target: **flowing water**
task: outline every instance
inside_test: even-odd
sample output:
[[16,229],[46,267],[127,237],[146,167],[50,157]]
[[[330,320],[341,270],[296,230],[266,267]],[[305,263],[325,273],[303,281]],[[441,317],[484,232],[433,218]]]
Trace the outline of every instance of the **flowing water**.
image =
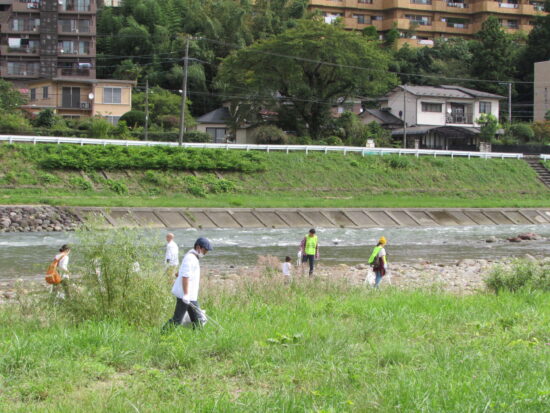
[[[530,241],[519,243],[503,241],[489,244],[484,241],[491,235],[501,239],[525,232],[534,232],[550,239],[550,225],[468,226],[352,229],[317,229],[320,245],[321,262],[326,265],[344,264],[353,265],[366,262],[373,247],[382,234],[388,239],[387,251],[390,262],[413,262],[421,259],[439,263],[448,263],[463,258],[479,258],[492,259],[501,257],[531,255],[550,255],[550,240]],[[210,238],[215,249],[205,260],[205,264],[212,266],[249,265],[256,263],[258,255],[274,255],[283,258],[288,255],[295,259],[300,241],[306,233],[306,229],[177,229],[172,231],[180,248],[180,255],[192,246],[195,239],[200,235]],[[0,279],[26,278],[43,273],[60,246],[65,243],[76,243],[75,233],[5,233],[0,235]],[[166,230],[153,231],[163,241]],[[159,251],[159,264],[163,261],[163,251]],[[79,254],[76,247],[72,254]]]

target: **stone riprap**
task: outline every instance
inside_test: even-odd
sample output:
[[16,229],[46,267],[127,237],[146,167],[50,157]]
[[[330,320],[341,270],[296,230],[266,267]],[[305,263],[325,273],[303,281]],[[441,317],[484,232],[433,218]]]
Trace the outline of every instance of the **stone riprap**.
[[0,232],[25,232],[54,231],[58,232],[65,231],[71,231],[77,228],[81,222],[79,218],[67,209],[48,206],[38,206],[34,207],[22,206],[5,206],[0,208]]

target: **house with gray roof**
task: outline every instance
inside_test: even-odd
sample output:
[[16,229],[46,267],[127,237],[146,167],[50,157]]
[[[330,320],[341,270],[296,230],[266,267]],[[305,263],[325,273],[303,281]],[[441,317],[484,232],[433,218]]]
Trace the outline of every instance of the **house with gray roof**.
[[392,132],[392,136],[397,139],[402,139],[406,141],[406,146],[430,149],[466,149],[473,150],[479,147],[479,126],[475,121],[483,114],[491,114],[499,118],[499,102],[502,96],[459,86],[446,85],[436,86],[422,86],[400,85],[386,95],[383,105],[388,107],[385,112],[402,121],[400,127],[396,128],[388,127]]
[[235,136],[231,136],[230,123],[231,117],[229,109],[227,106],[223,106],[205,114],[196,119],[197,123],[196,130],[198,131],[207,133],[211,135],[213,143],[231,143],[250,144],[255,143],[251,133],[254,129],[253,125],[247,124],[240,125],[236,131]]

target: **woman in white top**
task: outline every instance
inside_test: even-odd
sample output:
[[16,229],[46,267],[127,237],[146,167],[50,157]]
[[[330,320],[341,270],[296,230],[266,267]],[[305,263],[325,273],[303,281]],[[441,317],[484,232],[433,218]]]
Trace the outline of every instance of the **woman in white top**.
[[58,285],[53,286],[52,292],[56,292],[58,297],[64,298],[68,297],[68,290],[69,272],[68,268],[69,260],[69,255],[71,250],[69,245],[65,244],[59,249],[59,253],[55,256],[55,260],[59,260],[58,262],[57,269],[62,278],[61,284],[63,291],[59,291]]

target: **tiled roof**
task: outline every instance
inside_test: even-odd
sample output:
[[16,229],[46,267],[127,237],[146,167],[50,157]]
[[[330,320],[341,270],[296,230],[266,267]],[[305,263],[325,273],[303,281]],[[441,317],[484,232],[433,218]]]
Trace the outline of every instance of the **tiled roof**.
[[196,122],[202,123],[225,124],[230,118],[229,110],[225,107],[221,107],[203,115],[198,118]]

